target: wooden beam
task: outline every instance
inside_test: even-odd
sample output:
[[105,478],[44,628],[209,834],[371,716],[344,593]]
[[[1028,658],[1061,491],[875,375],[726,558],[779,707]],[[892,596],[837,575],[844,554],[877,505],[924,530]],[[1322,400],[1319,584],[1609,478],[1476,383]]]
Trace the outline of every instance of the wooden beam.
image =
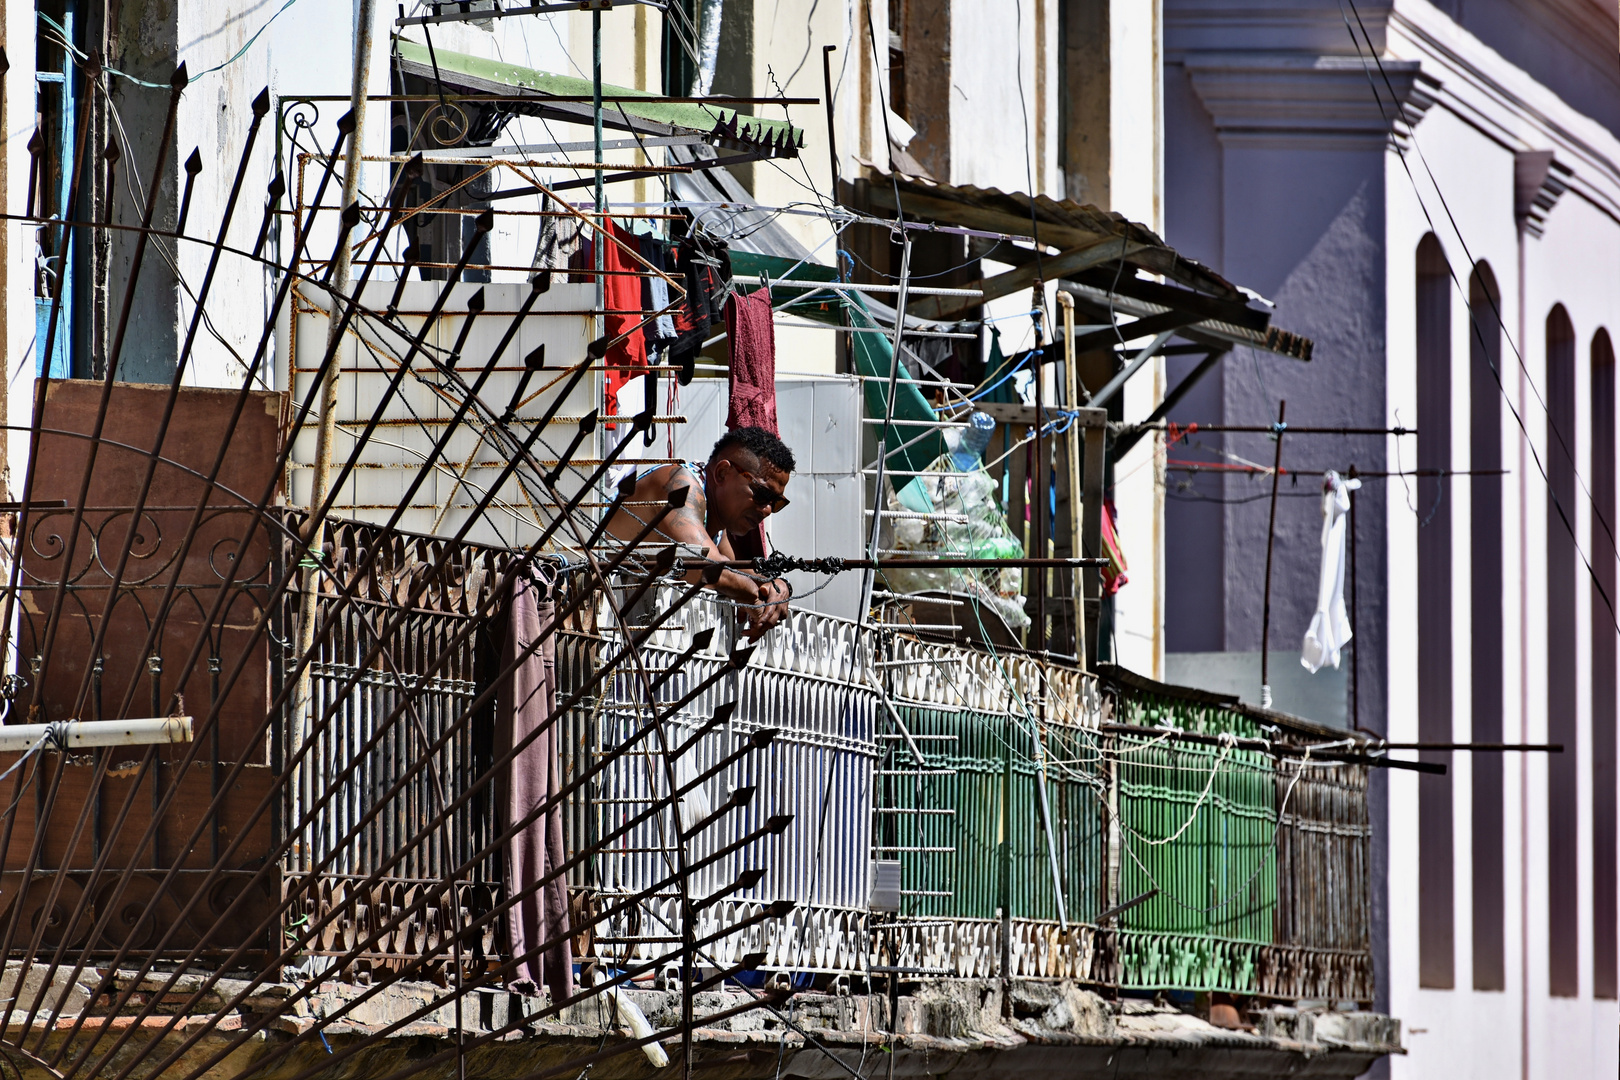
[[[982,411],[998,422],[1028,427],[1035,425],[1036,411],[1035,406],[1011,403],[977,402],[973,406],[973,411]],[[1057,418],[1060,410],[1048,405],[1043,411],[1044,421],[1049,422]]]
[[1271,312],[1250,308],[1247,300],[1228,300],[1136,277],[1132,274],[1120,275],[1117,280],[1108,268],[1094,268],[1090,271],[1069,276],[1082,283],[1107,292],[1113,292],[1153,304],[1197,313],[1200,318],[1224,321],[1246,329],[1263,333],[1270,324]]
[[[969,283],[965,288],[982,290],[982,298],[928,297],[908,305],[907,314],[934,320],[947,320],[959,317],[972,308],[990,300],[1031,288],[1037,277],[1037,262],[1031,263],[994,276]],[[1040,274],[1045,281],[1052,281],[1084,269],[1130,256],[1150,246],[1111,235],[1039,260]]]
[[1161,333],[1167,330],[1178,330],[1194,323],[1199,318],[1196,313],[1173,310],[1109,328],[1089,332],[1076,337],[1073,346],[1076,353],[1117,345],[1121,340],[1128,341]]
[[[1081,555],[1096,557],[1102,555],[1102,529],[1106,410],[1081,409],[1078,420],[1083,424],[1084,436],[1082,491],[1083,498]],[[1101,589],[1102,575],[1098,568],[1081,571],[1085,670],[1097,670],[1100,615],[1102,603]]]

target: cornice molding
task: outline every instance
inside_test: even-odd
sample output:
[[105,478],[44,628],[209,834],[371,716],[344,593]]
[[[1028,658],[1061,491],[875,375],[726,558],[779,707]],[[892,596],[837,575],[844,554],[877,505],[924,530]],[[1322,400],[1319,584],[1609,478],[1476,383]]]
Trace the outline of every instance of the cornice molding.
[[[1345,25],[1345,11],[1336,0],[1223,0],[1215,5],[1206,0],[1163,0],[1166,51],[1173,58],[1184,52],[1244,50],[1282,51],[1323,55],[1355,55],[1357,49]],[[1357,10],[1376,50],[1384,51],[1386,27],[1395,0],[1358,0]]]
[[1369,71],[1358,57],[1287,53],[1220,52],[1187,52],[1182,59],[1194,89],[1212,117],[1218,135],[1225,145],[1302,147],[1302,142],[1328,149],[1382,149],[1391,139],[1404,140],[1435,100],[1442,84],[1424,71],[1420,61],[1384,60],[1381,71]]
[[1514,157],[1515,202],[1515,218],[1526,234],[1538,238],[1543,235],[1546,219],[1560,198],[1568,189],[1573,178],[1573,170],[1566,164],[1558,160],[1553,150],[1517,151]]
[[1429,5],[1408,5],[1395,11],[1391,22],[1392,47],[1404,54],[1420,53],[1429,71],[1444,74],[1444,89],[1438,104],[1512,152],[1549,147],[1556,148],[1560,160],[1573,166],[1572,190],[1615,220],[1620,222],[1620,141],[1600,123],[1563,102],[1555,93],[1451,22],[1434,14]]

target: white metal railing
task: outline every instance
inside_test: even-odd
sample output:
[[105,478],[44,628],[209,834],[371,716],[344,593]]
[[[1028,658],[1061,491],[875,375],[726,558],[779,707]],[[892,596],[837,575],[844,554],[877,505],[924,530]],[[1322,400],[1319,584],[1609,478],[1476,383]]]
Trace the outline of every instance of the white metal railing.
[[[893,857],[878,849],[873,823],[882,811],[876,791],[885,745],[909,736],[898,731],[896,707],[1034,717],[1043,707],[1049,724],[1097,729],[1102,709],[1094,678],[1014,655],[1000,657],[959,647],[891,636],[879,660],[879,632],[835,617],[794,609],[787,620],[757,643],[746,667],[722,677],[678,712],[664,739],[670,748],[686,740],[725,702],[736,703],[732,716],[667,771],[656,753],[624,758],[613,764],[598,791],[590,832],[600,837],[642,810],[709,769],[762,727],[778,730],[774,741],[682,800],[679,820],[688,825],[716,809],[738,786],[755,785],[754,801],[676,853],[672,814],[633,830],[599,859],[592,886],[610,894],[629,895],[673,875],[679,855],[697,863],[776,814],[794,815],[782,836],[762,840],[693,875],[689,889],[698,898],[720,890],[750,866],[767,871],[759,885],[704,909],[699,936],[753,916],[761,904],[786,898],[800,905],[788,919],[754,926],[717,945],[711,960],[718,964],[752,950],[767,953],[766,967],[856,975],[884,962],[869,952],[872,861]],[[713,638],[662,685],[656,697],[667,707],[716,673],[742,641],[730,602],[703,593],[651,635],[639,661],[654,681],[692,645],[694,633],[712,629]],[[976,920],[951,920],[947,932],[917,924],[892,942],[919,964],[979,975],[994,963],[994,949],[979,948],[987,929]],[[624,963],[666,952],[672,928],[679,925],[674,890],[641,907],[638,917],[601,924],[599,953]],[[1091,937],[1028,921],[1013,956],[1021,974],[1069,972],[1089,965]],[[598,712],[596,754],[618,744],[650,716],[637,664],[625,664],[605,690]],[[604,602],[597,613],[605,652],[617,652],[625,639]],[[660,586],[646,610],[666,609],[677,586]]]
[[[747,869],[766,871],[760,882],[704,909],[699,936],[749,917],[764,903],[787,898],[800,906],[788,920],[750,930],[717,946],[717,958],[759,949],[774,957],[767,966],[850,971],[857,966],[855,927],[868,902],[876,719],[880,708],[869,655],[854,623],[797,609],[755,646],[747,666],[724,675],[679,710],[666,727],[665,743],[671,750],[692,737],[725,702],[735,703],[729,717],[666,769],[661,753],[622,757],[606,771],[593,808],[596,836],[606,834],[676,788],[687,786],[767,727],[776,731],[775,738],[681,798],[679,815],[661,814],[610,845],[597,861],[594,886],[607,893],[634,894],[674,875],[679,858],[698,864],[779,814],[793,817],[780,836],[767,836],[695,872],[687,885],[693,897],[706,897],[723,889]],[[675,615],[640,651],[640,663],[655,680],[692,645],[694,633],[712,628],[714,637],[661,685],[656,698],[665,708],[717,674],[742,641],[729,602],[704,593]],[[604,955],[644,959],[668,950],[658,939],[678,925],[673,888],[641,908],[638,918],[600,927]],[[603,687],[595,753],[616,745],[650,716],[639,666],[629,662]],[[676,821],[688,829],[721,806],[738,787],[754,787],[752,801],[677,848]],[[618,651],[625,639],[604,603],[598,614],[606,651]],[[673,600],[677,586],[660,586],[648,610],[662,610]]]

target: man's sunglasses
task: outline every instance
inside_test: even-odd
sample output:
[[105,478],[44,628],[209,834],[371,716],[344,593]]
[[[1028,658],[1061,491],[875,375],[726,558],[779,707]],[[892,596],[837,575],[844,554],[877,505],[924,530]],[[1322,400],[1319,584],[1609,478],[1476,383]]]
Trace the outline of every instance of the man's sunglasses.
[[[774,513],[779,513],[790,504],[790,500],[779,494],[762,481],[750,483],[749,488],[751,497],[757,506],[768,507]],[[743,476],[757,480],[756,474],[736,466],[733,462],[733,467]]]

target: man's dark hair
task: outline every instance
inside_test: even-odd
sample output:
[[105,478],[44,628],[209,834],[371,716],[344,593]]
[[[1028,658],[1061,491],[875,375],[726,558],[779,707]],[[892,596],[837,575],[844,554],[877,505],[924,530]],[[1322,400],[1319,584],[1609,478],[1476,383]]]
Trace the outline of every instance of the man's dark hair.
[[759,460],[768,463],[785,473],[792,473],[795,468],[795,460],[791,449],[776,436],[760,427],[746,426],[727,431],[715,444],[709,459],[711,463],[726,450],[734,446],[742,448]]

